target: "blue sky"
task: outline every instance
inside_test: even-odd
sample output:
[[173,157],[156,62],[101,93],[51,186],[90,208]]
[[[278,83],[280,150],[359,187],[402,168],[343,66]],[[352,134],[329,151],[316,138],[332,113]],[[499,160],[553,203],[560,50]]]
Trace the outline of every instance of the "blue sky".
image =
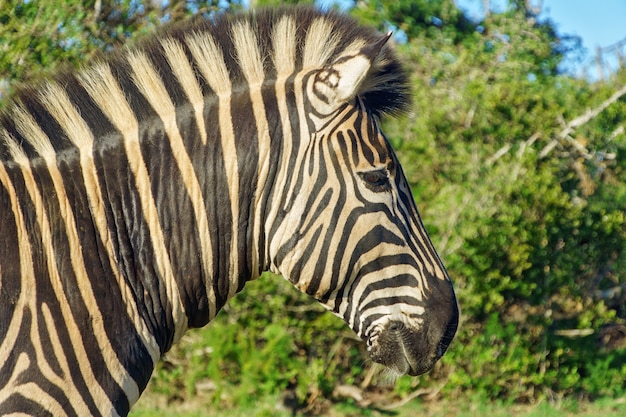
[[[543,0],[543,6],[540,18],[545,17],[550,18],[556,25],[559,34],[577,35],[582,38],[583,45],[587,50],[587,64],[595,56],[597,47],[606,47],[614,44],[626,38],[626,0]],[[482,7],[482,0],[456,0],[457,5],[471,16],[479,18],[483,14]],[[497,0],[491,0],[492,9],[496,11],[507,1]],[[608,58],[607,65],[615,67],[616,63],[615,59]],[[589,68],[593,78],[596,67]],[[542,0],[532,0],[533,4],[539,4]],[[622,53],[626,53],[626,48],[622,48]]]
[[575,34],[583,38],[585,46],[594,52],[596,47],[605,47],[626,38],[626,1],[622,0],[544,0],[544,15],[550,17],[557,25],[560,33]]

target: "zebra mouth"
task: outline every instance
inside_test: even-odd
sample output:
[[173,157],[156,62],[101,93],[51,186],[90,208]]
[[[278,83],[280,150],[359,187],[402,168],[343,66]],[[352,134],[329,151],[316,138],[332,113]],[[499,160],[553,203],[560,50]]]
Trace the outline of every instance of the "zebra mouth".
[[445,353],[454,333],[451,328],[446,329],[444,336],[434,337],[429,333],[428,328],[422,328],[418,330],[410,329],[402,322],[390,322],[379,335],[370,348],[370,355],[372,360],[385,366],[397,374],[416,376],[426,373],[432,369],[436,363]]

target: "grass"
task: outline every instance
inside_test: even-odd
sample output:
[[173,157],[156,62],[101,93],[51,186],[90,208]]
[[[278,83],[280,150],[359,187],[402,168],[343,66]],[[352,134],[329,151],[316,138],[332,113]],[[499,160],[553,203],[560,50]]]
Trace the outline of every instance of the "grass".
[[275,406],[278,402],[277,398],[269,398],[264,400],[253,406],[222,410],[216,409],[214,405],[204,403],[201,401],[191,401],[179,402],[172,404],[167,404],[161,399],[156,396],[148,394],[145,398],[143,396],[130,413],[130,417],[155,417],[159,416],[176,417],[249,417],[253,416],[264,417],[290,417],[294,414],[288,411],[278,410]]
[[[573,399],[567,399],[554,403],[544,402],[532,405],[504,404],[488,402],[478,399],[462,399],[457,401],[446,399],[428,402],[414,401],[393,410],[380,410],[369,408],[361,408],[349,402],[332,404],[321,415],[332,417],[412,417],[418,415],[422,417],[514,417],[623,417],[626,413],[626,397],[616,399],[603,399],[593,402],[580,402]],[[279,417],[304,416],[304,414],[285,410],[279,397],[271,397],[259,399],[251,406],[221,410],[214,405],[204,402],[201,396],[186,401],[167,404],[164,397],[148,391],[131,412],[130,417],[154,417],[158,416],[187,417]]]

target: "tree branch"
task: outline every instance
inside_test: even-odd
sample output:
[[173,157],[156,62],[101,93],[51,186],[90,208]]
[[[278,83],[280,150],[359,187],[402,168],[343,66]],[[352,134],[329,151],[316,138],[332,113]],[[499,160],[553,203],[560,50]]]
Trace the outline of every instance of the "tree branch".
[[571,120],[557,136],[557,138],[553,139],[550,143],[543,148],[539,155],[540,158],[545,158],[561,140],[566,140],[584,155],[588,154],[587,150],[581,145],[570,137],[569,136],[575,129],[587,123],[596,117],[609,106],[626,94],[626,86],[624,86],[610,97],[594,109],[587,110],[585,113]]

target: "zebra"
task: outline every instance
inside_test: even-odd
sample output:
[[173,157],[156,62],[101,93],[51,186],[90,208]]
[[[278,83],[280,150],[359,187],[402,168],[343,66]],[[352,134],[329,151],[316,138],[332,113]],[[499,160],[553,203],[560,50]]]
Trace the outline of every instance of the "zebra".
[[170,26],[136,45],[90,63],[81,69],[64,71],[36,84],[21,87],[0,116],[0,411],[1,415],[125,416],[144,390],[157,361],[190,328],[205,326],[245,284],[267,270],[280,275],[338,316],[363,340],[373,361],[383,364],[397,374],[419,375],[430,370],[450,345],[457,328],[459,311],[451,281],[424,227],[400,163],[379,125],[382,117],[405,111],[409,103],[407,75],[386,36],[340,13],[307,7],[283,7],[194,19]]

